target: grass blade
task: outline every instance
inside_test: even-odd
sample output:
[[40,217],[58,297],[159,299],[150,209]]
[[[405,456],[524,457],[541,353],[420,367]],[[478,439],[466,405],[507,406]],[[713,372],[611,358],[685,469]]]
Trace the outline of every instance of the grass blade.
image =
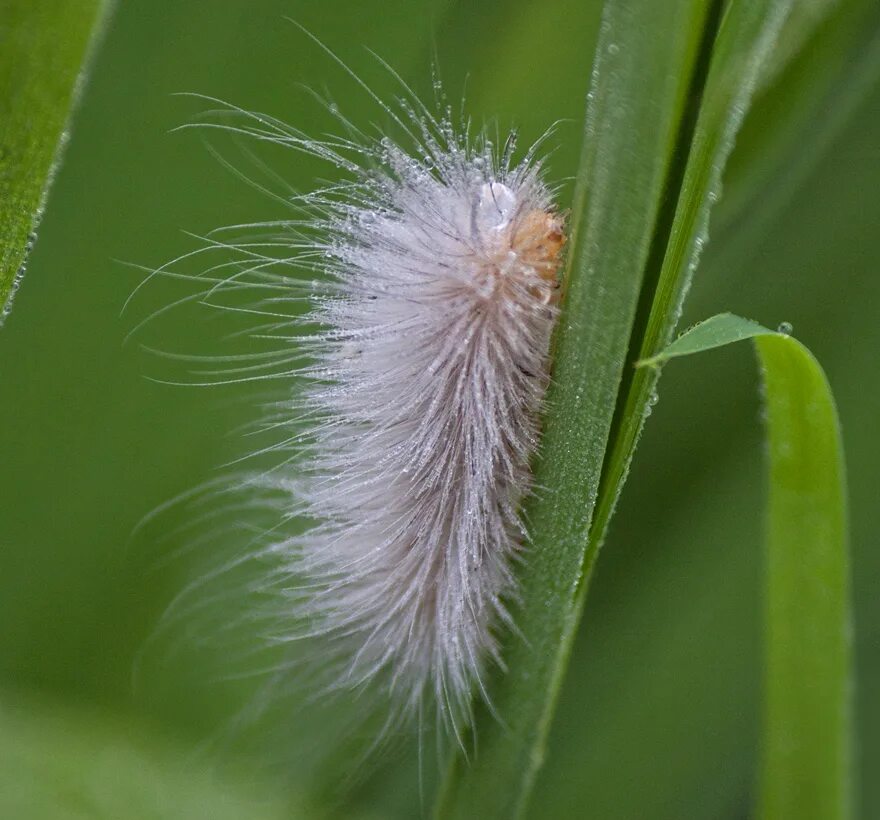
[[712,317],[696,325],[680,336],[655,356],[643,359],[636,363],[636,367],[657,366],[670,359],[724,346],[733,342],[774,333],[756,322],[727,313],[723,313]]
[[768,336],[755,340],[764,373],[770,453],[766,597],[766,656],[764,756],[761,784],[761,817],[782,820],[813,817],[842,820],[851,816],[851,639],[843,457],[835,405],[823,371],[813,356],[797,341],[781,336]]
[[824,371],[806,347],[790,337],[726,313],[699,324],[645,364],[656,366],[667,360],[748,338],[753,338],[764,378],[769,470],[766,545],[765,610],[765,695],[760,803],[760,816],[769,820],[801,820],[805,818],[844,820],[852,815],[852,645],[844,462],[836,407]]
[[523,634],[511,638],[505,654],[510,673],[496,677],[489,689],[495,713],[480,705],[475,721],[476,755],[469,761],[456,754],[436,809],[441,817],[513,818],[521,814],[542,759],[550,721],[580,613],[578,594],[588,531],[645,268],[680,136],[698,56],[706,35],[707,5],[701,0],[682,0],[661,4],[627,0],[606,5],[590,90],[583,152],[572,211],[571,244],[564,302],[541,456],[536,467],[537,495],[527,512],[533,540],[522,582],[522,603],[516,620]]
[[31,247],[77,91],[90,40],[103,15],[106,0],[0,0],[0,324],[10,308],[12,295],[21,277],[27,254]]
[[[670,342],[679,319],[686,295],[708,234],[709,219],[713,203],[720,197],[722,173],[737,134],[775,42],[792,4],[781,0],[736,0],[728,4],[716,38],[702,100],[672,223],[667,236],[660,237],[662,257],[639,350],[639,359],[648,359]],[[603,542],[609,521],[626,478],[644,422],[656,398],[656,388],[659,371],[653,368],[639,368],[621,392],[625,397],[602,482],[590,539],[589,553],[596,553]]]

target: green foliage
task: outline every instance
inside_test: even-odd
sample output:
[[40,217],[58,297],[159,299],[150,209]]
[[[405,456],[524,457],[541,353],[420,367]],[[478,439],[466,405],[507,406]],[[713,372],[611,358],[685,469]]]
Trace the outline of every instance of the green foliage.
[[79,85],[83,82],[82,69],[90,40],[104,13],[105,0],[0,0],[0,319],[8,307],[8,302],[34,240],[41,213]]
[[844,461],[836,407],[823,370],[807,348],[785,333],[773,332],[752,321],[722,313],[697,325],[641,365],[655,367],[674,357],[685,356],[746,339],[753,339],[762,371],[765,395],[769,474],[766,534],[764,720],[760,815],[767,820],[798,820],[805,818],[844,820],[852,816],[852,641]]

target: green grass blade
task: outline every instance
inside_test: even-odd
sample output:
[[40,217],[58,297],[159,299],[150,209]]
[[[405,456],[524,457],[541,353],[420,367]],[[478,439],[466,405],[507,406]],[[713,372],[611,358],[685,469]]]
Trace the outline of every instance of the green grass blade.
[[11,297],[19,280],[36,230],[75,98],[92,34],[103,17],[106,0],[0,0],[0,324],[9,309]]
[[852,646],[844,462],[836,406],[823,370],[807,348],[794,339],[728,313],[699,324],[645,364],[658,365],[667,360],[747,338],[754,340],[764,380],[769,469],[766,546],[764,727],[759,815],[766,820],[845,820],[852,816]]
[[549,724],[580,612],[578,597],[586,540],[642,282],[666,184],[670,175],[697,58],[705,33],[707,10],[702,0],[679,0],[662,4],[631,1],[608,3],[601,28],[589,99],[583,152],[572,211],[571,243],[564,301],[541,455],[536,470],[537,495],[527,511],[533,543],[522,579],[522,603],[516,619],[523,636],[512,636],[504,653],[510,671],[491,680],[490,693],[495,713],[479,705],[475,721],[476,753],[468,761],[456,753],[435,811],[442,817],[514,818],[522,812],[543,756]]
[[816,359],[796,340],[774,335],[755,340],[764,373],[770,460],[766,595],[766,657],[764,755],[761,782],[761,816],[767,820],[842,819],[851,817],[851,639],[843,457],[835,404],[825,376]]
[[[707,238],[711,206],[720,197],[722,173],[752,97],[792,3],[781,0],[734,0],[728,4],[717,35],[696,126],[672,224],[667,236],[645,328],[639,348],[639,359],[648,359],[670,342],[679,319],[687,292]],[[626,478],[644,422],[656,398],[656,386],[659,372],[652,368],[640,368],[632,374],[630,383],[624,386],[625,401],[603,476],[590,538],[589,553],[596,553],[603,542],[609,521]]]
[[712,317],[696,325],[680,336],[655,356],[640,360],[636,366],[657,366],[670,359],[723,346],[741,340],[753,338],[760,335],[772,334],[773,332],[756,322],[727,313],[723,313]]

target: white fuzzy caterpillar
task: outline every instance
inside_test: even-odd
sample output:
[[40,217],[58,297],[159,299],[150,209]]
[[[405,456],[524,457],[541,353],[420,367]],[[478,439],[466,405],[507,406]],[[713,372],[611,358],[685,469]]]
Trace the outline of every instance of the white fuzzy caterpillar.
[[352,684],[379,677],[397,701],[414,710],[427,690],[454,715],[463,709],[489,658],[501,662],[492,626],[510,619],[502,599],[513,592],[512,561],[526,537],[516,510],[530,483],[529,462],[538,441],[537,417],[548,380],[548,349],[556,312],[558,254],[564,241],[562,225],[534,168],[524,164],[512,169],[495,163],[489,151],[474,154],[466,144],[449,139],[443,146],[428,143],[429,168],[386,144],[382,171],[362,177],[355,204],[348,203],[325,222],[327,274],[339,288],[315,307],[310,317],[328,329],[306,340],[316,360],[304,402],[322,422],[296,485],[297,500],[316,526],[288,543],[294,574],[303,573],[317,590],[300,601],[300,612],[317,630],[338,643]]
[[241,491],[257,484],[283,493],[285,517],[308,521],[305,531],[281,538],[269,536],[264,552],[278,562],[271,581],[283,600],[282,622],[272,626],[280,640],[316,639],[327,676],[339,689],[374,685],[385,691],[398,715],[409,715],[432,701],[454,726],[467,711],[474,687],[482,689],[487,663],[501,663],[497,628],[513,621],[505,602],[516,599],[513,565],[528,539],[517,509],[530,487],[529,463],[538,443],[538,417],[549,378],[549,344],[557,313],[559,256],[566,236],[532,149],[519,163],[512,163],[513,137],[499,154],[483,136],[474,141],[443,118],[401,102],[401,113],[385,108],[416,146],[414,152],[350,129],[352,138],[318,142],[268,116],[232,109],[239,121],[221,127],[327,159],[350,177],[295,200],[297,219],[272,223],[272,241],[228,245],[240,255],[241,269],[211,289],[249,284],[281,290],[273,305],[301,298],[289,277],[272,272],[278,264],[317,271],[309,313],[295,322],[318,331],[298,333],[297,344],[309,363],[287,374],[301,382],[282,412],[296,429],[294,456]]

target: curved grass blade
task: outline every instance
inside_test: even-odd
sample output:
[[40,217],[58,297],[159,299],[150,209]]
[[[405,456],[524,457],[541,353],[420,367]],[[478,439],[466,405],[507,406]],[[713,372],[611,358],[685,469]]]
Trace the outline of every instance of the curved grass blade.
[[510,671],[489,682],[493,711],[479,704],[475,720],[475,754],[465,762],[464,753],[456,753],[435,810],[440,817],[514,818],[521,815],[543,757],[547,733],[581,609],[578,596],[587,537],[620,382],[623,374],[641,286],[666,189],[672,176],[694,83],[701,87],[704,78],[696,69],[699,54],[706,44],[708,5],[702,0],[678,0],[661,4],[621,0],[605,7],[589,95],[584,144],[572,210],[571,251],[565,279],[567,291],[556,344],[554,380],[550,390],[542,449],[535,473],[537,492],[527,511],[532,543],[522,582],[517,624],[523,634],[512,636],[504,653]]
[[640,360],[636,363],[636,367],[657,366],[670,359],[720,347],[738,341],[775,333],[756,322],[727,313],[722,313],[701,322],[682,334],[656,355]]
[[10,309],[12,296],[21,278],[27,255],[35,239],[35,233],[64,139],[64,132],[82,80],[82,73],[92,36],[104,16],[109,0],[0,0],[0,325]]
[[754,340],[764,380],[769,472],[766,538],[764,723],[760,800],[760,816],[769,820],[800,820],[807,818],[846,820],[852,814],[852,644],[844,464],[839,424],[834,400],[822,368],[806,347],[791,337],[730,314],[720,314],[692,328],[658,354],[640,364],[657,366],[673,357],[689,355],[743,339]]

